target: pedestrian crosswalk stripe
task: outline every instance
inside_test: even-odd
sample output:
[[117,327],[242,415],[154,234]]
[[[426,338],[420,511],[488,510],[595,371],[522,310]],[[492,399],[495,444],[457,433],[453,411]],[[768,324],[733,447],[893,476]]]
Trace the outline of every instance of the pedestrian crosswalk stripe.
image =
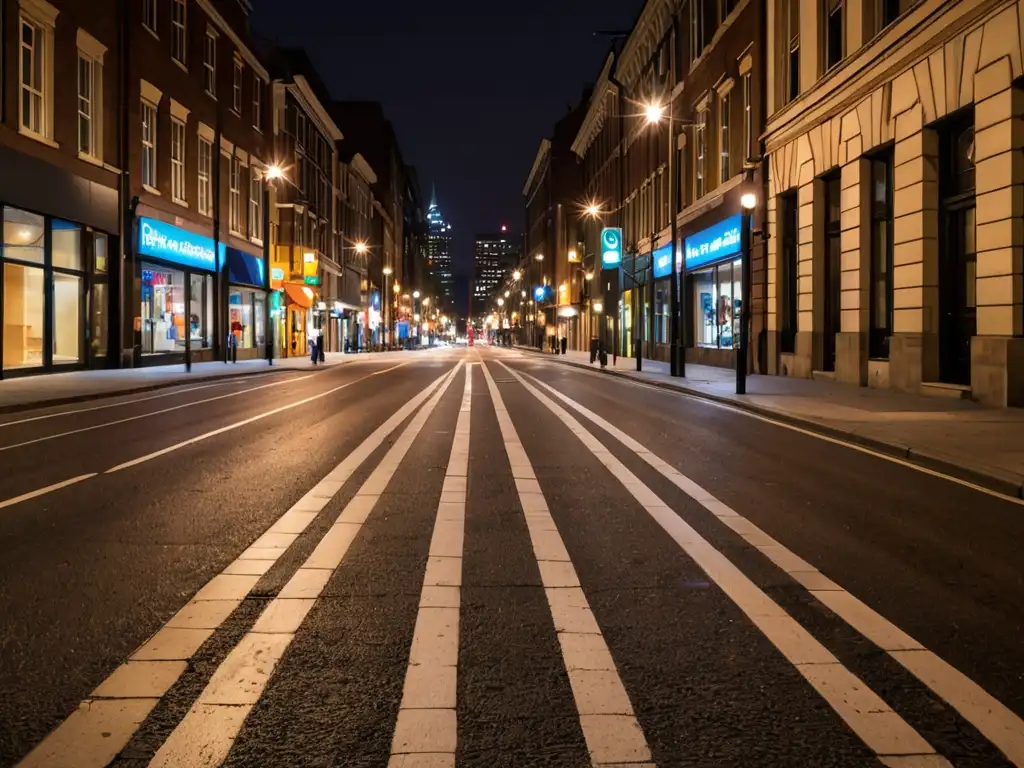
[[841,619],[888,654],[957,711],[1006,756],[1014,765],[1024,768],[1024,720],[969,678],[794,553],[638,442],[603,418],[539,379],[524,373],[523,377],[547,391],[561,402],[597,425],[763,553]]

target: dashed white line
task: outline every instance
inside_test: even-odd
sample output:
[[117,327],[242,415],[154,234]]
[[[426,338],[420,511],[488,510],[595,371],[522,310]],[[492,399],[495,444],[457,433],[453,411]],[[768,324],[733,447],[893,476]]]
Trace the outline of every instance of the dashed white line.
[[841,619],[892,657],[958,712],[1001,751],[1015,765],[1024,768],[1024,720],[974,682],[909,635],[748,520],[638,442],[600,416],[549,385],[528,374],[522,374],[563,403],[593,422],[715,516],[792,577]]
[[[186,606],[95,689],[92,695],[19,764],[23,768],[103,768],[116,756],[181,673],[191,656],[240,604],[262,573],[275,563],[286,550],[283,539],[267,539],[269,535],[286,534],[289,545],[310,524],[331,499],[322,488],[339,489],[351,476],[451,373],[441,375],[401,407],[268,529],[255,543],[273,541],[276,546],[250,546],[220,574],[203,586]],[[297,601],[285,611],[277,609],[258,625],[264,633],[268,622],[276,620],[283,626],[287,620],[295,622],[294,610],[303,606]],[[356,497],[347,509],[358,508],[361,497]],[[146,687],[124,681],[146,679]]]
[[0,509],[16,505],[20,503],[78,483],[96,476],[98,473],[88,473],[19,495],[6,500],[0,501]]
[[389,767],[398,768],[419,761],[431,760],[431,765],[454,767],[457,737],[456,697],[459,638],[460,594],[467,490],[472,390],[472,367],[467,366],[463,395],[428,554],[428,562],[437,563],[425,573],[400,707],[393,737]]
[[500,363],[531,394],[536,398],[577,437],[681,548],[737,606],[822,697],[865,744],[880,758],[898,756],[930,756],[937,766],[950,766],[930,744],[881,698],[842,664],[815,638],[745,575],[742,571],[679,516],[570,414],[505,364]]
[[341,536],[326,536],[273,600],[252,628],[221,663],[190,710],[158,750],[150,765],[156,768],[195,768],[220,765],[227,756],[250,711],[260,698],[274,670],[302,623],[334,572],[341,564],[352,542],[371,512],[432,412],[462,367],[461,361],[443,380],[440,385],[410,422],[335,522],[334,529],[344,531]]
[[579,716],[582,729],[593,766],[608,766],[628,764],[638,767],[651,765],[651,753],[628,696],[550,512],[532,467],[494,381],[484,364],[483,370],[524,514]]

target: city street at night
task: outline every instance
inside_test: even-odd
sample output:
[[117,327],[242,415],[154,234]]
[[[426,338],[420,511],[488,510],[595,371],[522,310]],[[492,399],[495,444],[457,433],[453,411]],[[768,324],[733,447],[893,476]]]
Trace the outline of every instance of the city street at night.
[[339,366],[296,366],[0,415],[0,765],[51,768],[382,766],[397,768],[552,766],[994,768],[1024,765],[1024,593],[1020,551],[1024,527],[1022,501],[725,405],[578,367],[535,351],[464,345],[358,356]]

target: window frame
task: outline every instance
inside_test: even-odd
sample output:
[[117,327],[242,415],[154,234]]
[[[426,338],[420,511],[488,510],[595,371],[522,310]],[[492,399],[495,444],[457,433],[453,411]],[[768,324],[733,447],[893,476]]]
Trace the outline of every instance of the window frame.
[[718,128],[719,148],[719,172],[720,184],[725,184],[731,177],[729,144],[731,127],[731,89],[719,96],[719,124]]
[[217,98],[217,43],[219,35],[212,27],[208,27],[204,41],[204,56],[203,60],[204,74],[204,89],[206,94],[215,99]]
[[779,226],[781,230],[779,240],[779,315],[780,353],[796,353],[795,340],[799,325],[799,202],[797,190],[793,189],[779,195]]
[[[157,130],[158,106],[143,97],[140,101],[140,120],[141,124],[140,141],[142,148],[141,156],[142,164],[140,179],[144,188],[150,191],[156,191],[158,179],[157,168]],[[149,157],[148,166],[150,170],[150,176],[147,181],[147,153]],[[147,121],[147,113],[151,113],[151,120]]]
[[[846,48],[846,0],[821,0],[821,15],[822,23],[821,28],[822,74],[830,72],[840,65],[845,58]],[[838,29],[838,52],[832,50],[832,42],[833,24],[837,17]]]
[[[212,216],[213,206],[212,171],[213,155],[213,142],[200,134],[198,138],[197,161],[197,209],[200,214],[206,216]],[[204,158],[206,162],[204,167]]]
[[229,231],[233,234],[242,236],[241,201],[241,161],[237,154],[232,154],[229,165],[229,215],[228,219]]
[[[888,359],[890,350],[889,340],[893,332],[894,320],[894,150],[892,146],[868,158],[871,194],[870,198],[869,327],[869,357],[875,359]],[[875,322],[878,311],[878,283],[884,284],[885,305],[885,323],[879,327]],[[880,165],[885,175],[886,200],[876,202],[875,193],[879,179],[877,174]],[[880,226],[885,224],[885,254],[879,254]],[[884,259],[885,273],[879,270],[880,263]]]
[[783,97],[783,105],[788,104],[796,100],[801,92],[800,83],[800,50],[801,46],[800,35],[799,0],[787,0],[785,23],[785,57]]
[[[30,5],[23,2],[18,19],[18,132],[53,146],[57,146],[53,140],[54,94],[53,79],[54,71],[54,26],[58,11],[47,3],[34,2]],[[26,83],[26,74],[24,63],[26,46],[24,36],[25,28],[32,30],[33,38],[31,50],[31,74],[38,76],[38,82]],[[26,124],[25,99],[26,89],[30,96],[31,103],[37,103],[36,125]]]
[[[98,149],[96,116],[96,84],[97,80],[96,71],[97,61],[79,49],[77,59],[77,133],[76,143],[79,156],[83,156],[98,159]],[[88,137],[88,145],[83,147],[82,140],[84,134]],[[83,83],[87,81],[88,94],[83,95]],[[83,77],[86,68],[88,72],[87,76]],[[88,125],[83,127],[83,121]]]
[[159,39],[158,23],[159,9],[159,0],[143,0],[142,9],[142,27]]
[[263,172],[257,171],[256,167],[251,167],[249,183],[249,223],[250,239],[254,242],[263,244],[263,205],[264,193],[263,186],[265,182],[263,178]]
[[241,116],[243,99],[244,69],[244,64],[240,57],[236,56],[233,59],[232,103],[232,109],[236,115]]
[[706,175],[708,110],[705,108],[698,111],[694,133],[695,153],[694,168],[695,172],[694,201],[700,200],[708,192]]
[[258,75],[254,73],[253,82],[253,118],[252,123],[254,129],[262,133],[263,127],[263,116],[262,112],[263,98],[263,82]]
[[[171,17],[171,59],[186,69],[188,64],[187,58],[188,46],[187,23],[187,0],[172,0]],[[179,23],[176,12],[180,7],[181,13],[181,19]]]
[[[171,121],[170,146],[171,190],[171,198],[173,202],[183,205],[187,205],[187,177],[186,172],[187,154],[186,123],[173,115]],[[176,157],[176,146],[178,151]]]
[[753,132],[752,109],[752,73],[748,71],[741,76],[742,82],[744,121],[744,152],[745,156],[744,161],[748,162],[755,156],[753,150]]

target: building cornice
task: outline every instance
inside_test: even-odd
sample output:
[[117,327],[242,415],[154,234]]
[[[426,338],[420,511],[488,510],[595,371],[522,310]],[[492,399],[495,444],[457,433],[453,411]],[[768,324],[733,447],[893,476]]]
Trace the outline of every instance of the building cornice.
[[618,80],[628,89],[632,90],[640,75],[667,31],[671,28],[673,17],[678,10],[679,0],[647,0],[642,11],[619,56],[616,72]]
[[528,196],[534,181],[543,163],[545,158],[550,150],[551,142],[545,138],[541,142],[533,164],[525,185],[523,189],[523,195]]
[[342,141],[344,136],[324,107],[304,76],[296,74],[292,87],[292,93],[300,102],[307,112],[313,116],[319,124],[321,129],[334,141]]
[[377,176],[368,162],[360,153],[356,153],[352,158],[351,165],[369,185],[377,184]]
[[587,112],[571,148],[576,155],[583,158],[595,138],[603,127],[607,116],[607,94],[618,94],[618,89],[610,80],[611,72],[615,62],[615,53],[609,53],[591,97]]
[[198,5],[212,23],[231,40],[251,69],[265,82],[270,82],[269,73],[256,56],[242,40],[231,26],[214,7],[211,0],[197,0]]

